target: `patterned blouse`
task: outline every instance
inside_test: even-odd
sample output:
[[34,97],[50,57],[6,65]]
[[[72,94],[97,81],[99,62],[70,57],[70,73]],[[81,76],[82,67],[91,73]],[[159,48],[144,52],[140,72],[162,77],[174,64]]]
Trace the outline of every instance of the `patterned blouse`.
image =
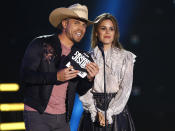
[[[112,116],[118,114],[122,112],[127,102],[131,92],[133,79],[133,68],[136,56],[132,53],[123,49],[121,49],[114,47],[115,48],[111,48],[104,52],[105,54],[105,60],[106,86],[106,92],[109,93],[117,93],[116,95],[111,101],[107,110],[107,119],[110,125],[112,122]],[[101,53],[98,47],[95,47],[93,51],[92,52],[92,57],[94,61],[99,67],[99,73],[95,76],[94,83],[93,87],[84,95],[80,97],[81,102],[82,100],[83,107],[84,109],[89,111],[91,114],[92,121],[95,121],[95,117],[98,109],[99,112],[100,110],[95,105],[92,92],[91,91],[98,93],[103,93],[104,91],[104,77],[103,73],[104,71],[103,58]]]

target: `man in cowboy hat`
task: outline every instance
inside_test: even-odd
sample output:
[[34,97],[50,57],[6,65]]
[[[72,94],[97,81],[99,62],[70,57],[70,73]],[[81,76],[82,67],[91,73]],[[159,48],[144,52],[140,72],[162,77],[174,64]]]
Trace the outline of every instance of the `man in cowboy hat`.
[[53,35],[45,36],[41,36],[34,39],[29,45],[25,53],[22,64],[21,71],[21,84],[24,88],[24,101],[25,107],[24,114],[24,118],[26,129],[26,131],[70,131],[69,122],[73,107],[74,100],[76,91],[81,96],[86,93],[91,87],[93,80],[94,76],[98,73],[98,66],[92,62],[86,65],[87,74],[87,78],[81,78],[76,75],[80,72],[71,66],[67,68],[65,65],[66,56],[70,53],[73,47],[75,42],[80,42],[84,35],[86,30],[87,25],[91,24],[92,22],[88,20],[88,10],[86,6],[78,4],[73,5],[66,8],[58,8],[54,10],[50,13],[49,20],[54,27],[58,29],[58,33]]

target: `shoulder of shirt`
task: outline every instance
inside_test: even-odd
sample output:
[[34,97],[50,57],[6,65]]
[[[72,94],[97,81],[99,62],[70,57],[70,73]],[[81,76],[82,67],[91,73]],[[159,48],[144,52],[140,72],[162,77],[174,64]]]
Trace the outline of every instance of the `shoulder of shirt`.
[[55,34],[50,34],[52,35],[44,35],[36,37],[34,40],[49,40],[54,38],[55,36]]
[[44,35],[36,37],[36,39],[49,38],[55,35],[56,34],[52,34],[50,35]]
[[115,53],[119,53],[123,55],[136,55],[130,51],[129,51],[125,49],[120,49],[116,47],[113,48],[113,49]]
[[136,57],[136,55],[130,51],[129,51],[125,49],[120,49],[116,47],[113,48],[114,52],[115,53],[121,56],[125,59],[135,59]]
[[46,42],[47,43],[54,42],[56,38],[56,35],[54,34],[50,34],[52,35],[45,35],[39,36],[35,38],[31,41],[31,44],[34,44],[39,43],[37,44],[42,43]]

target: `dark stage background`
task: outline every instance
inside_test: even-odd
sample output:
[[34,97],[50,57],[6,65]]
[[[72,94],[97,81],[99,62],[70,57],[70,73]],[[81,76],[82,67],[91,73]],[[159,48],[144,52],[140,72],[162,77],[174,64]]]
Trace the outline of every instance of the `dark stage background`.
[[[92,20],[98,15],[105,12],[110,12],[118,19],[121,36],[120,40],[124,47],[137,55],[134,72],[134,80],[132,93],[128,103],[134,120],[137,131],[174,131],[175,129],[174,123],[175,113],[175,92],[173,66],[174,59],[173,57],[174,53],[173,46],[175,43],[175,0],[110,0],[106,1],[100,0],[30,0],[17,0],[11,1],[7,0],[1,2],[1,25],[0,64],[0,83],[19,83],[19,71],[21,62],[25,49],[30,41],[37,36],[54,33],[55,29],[49,24],[48,19],[49,13],[55,8],[63,6],[66,7],[72,4],[77,3],[86,4],[89,9],[89,19]],[[7,92],[9,93],[0,92],[0,103],[5,103],[22,102],[22,91],[21,89],[17,92]],[[22,112],[0,112],[0,123],[7,122],[23,121]],[[89,27],[84,39],[82,40],[81,47],[88,50],[90,46],[90,39],[91,27]]]

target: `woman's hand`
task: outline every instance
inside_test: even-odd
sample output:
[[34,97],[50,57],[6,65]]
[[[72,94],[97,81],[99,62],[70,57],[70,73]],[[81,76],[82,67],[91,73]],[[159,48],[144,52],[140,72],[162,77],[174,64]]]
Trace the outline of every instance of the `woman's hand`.
[[[104,115],[100,112],[98,112],[98,118],[100,125],[104,127],[105,125],[105,119]],[[107,122],[107,124],[108,124],[108,123]]]

